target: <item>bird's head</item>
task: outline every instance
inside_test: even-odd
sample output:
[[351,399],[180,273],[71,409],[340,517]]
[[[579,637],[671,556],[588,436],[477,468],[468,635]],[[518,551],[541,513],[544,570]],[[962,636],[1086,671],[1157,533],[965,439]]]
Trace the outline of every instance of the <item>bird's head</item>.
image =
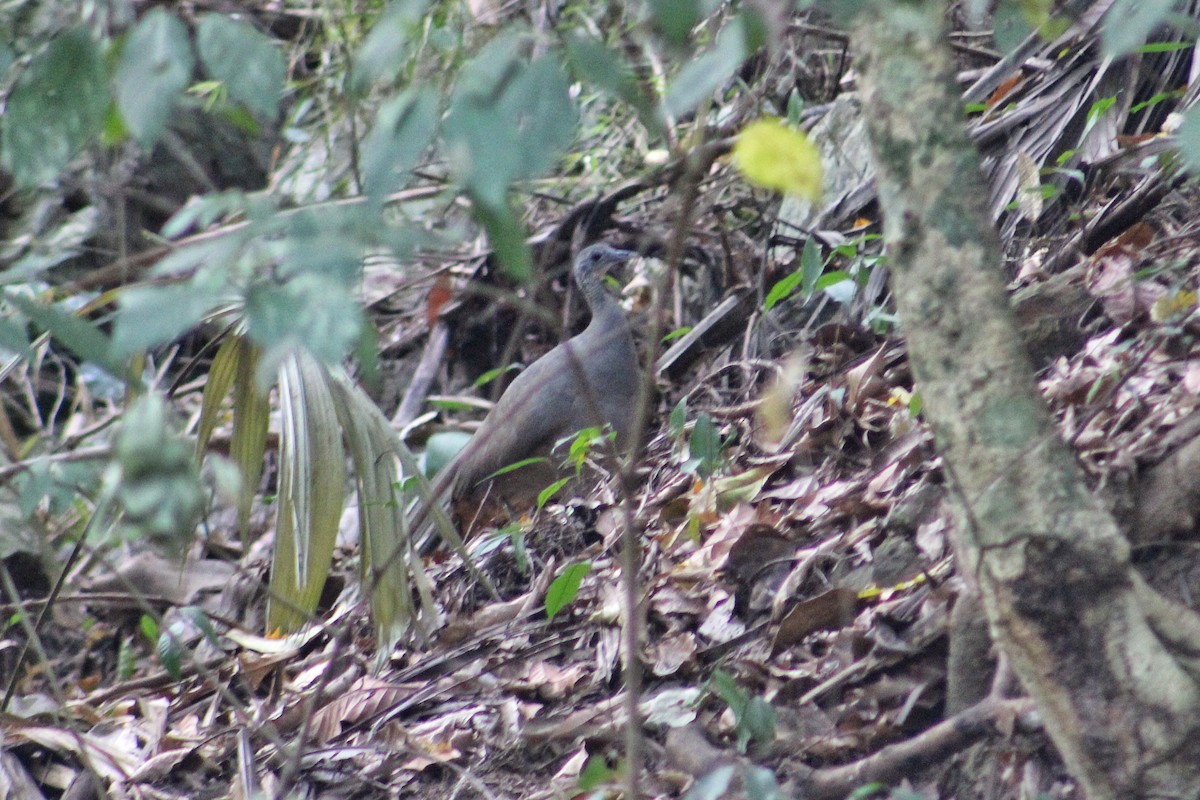
[[636,253],[632,251],[615,248],[605,243],[596,243],[581,250],[576,258],[574,270],[576,279],[580,286],[598,282],[611,265],[624,262],[634,257]]

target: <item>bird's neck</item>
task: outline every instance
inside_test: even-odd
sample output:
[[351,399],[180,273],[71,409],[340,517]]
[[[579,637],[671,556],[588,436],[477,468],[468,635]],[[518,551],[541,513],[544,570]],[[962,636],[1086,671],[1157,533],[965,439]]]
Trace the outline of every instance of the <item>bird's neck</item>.
[[591,274],[578,276],[577,282],[591,313],[591,321],[588,325],[606,328],[611,326],[615,321],[624,317],[624,313],[620,306],[615,299],[605,288],[602,274]]

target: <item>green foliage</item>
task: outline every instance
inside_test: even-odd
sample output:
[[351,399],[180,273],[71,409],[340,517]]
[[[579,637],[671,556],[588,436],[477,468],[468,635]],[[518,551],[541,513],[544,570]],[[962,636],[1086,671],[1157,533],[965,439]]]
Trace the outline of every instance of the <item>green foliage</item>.
[[825,263],[821,256],[818,246],[811,236],[806,242],[802,252],[800,269],[779,281],[772,287],[764,301],[763,311],[769,311],[777,304],[791,295],[799,287],[803,297],[808,298],[814,293],[821,278]]
[[32,186],[52,181],[100,130],[109,104],[108,66],[100,46],[84,29],[74,29],[55,37],[44,50],[34,58],[18,79],[6,103],[0,148],[4,167],[10,171],[19,185]]
[[145,148],[153,145],[165,130],[173,107],[192,75],[194,63],[186,29],[181,20],[160,8],[149,11],[128,35],[121,50],[114,81],[117,105],[126,128]]
[[719,800],[727,796],[726,792],[735,773],[735,765],[727,764],[715,768],[697,780],[684,796],[683,800]]
[[609,766],[604,758],[600,756],[589,756],[583,768],[580,772],[577,782],[577,788],[582,792],[591,792],[600,788],[605,784],[614,781],[619,775],[619,771]]
[[757,696],[753,696],[737,685],[733,678],[728,673],[718,670],[712,676],[710,685],[714,691],[729,707],[735,716],[738,748],[740,752],[745,753],[750,742],[769,742],[774,738],[775,720],[775,712],[768,702]]
[[702,412],[697,416],[689,442],[689,457],[681,469],[686,473],[693,473],[706,480],[712,476],[723,464],[723,443],[716,426],[708,414]]
[[1184,158],[1193,170],[1200,169],[1200,109],[1194,106],[1185,113],[1183,122],[1176,133],[1179,149]]
[[329,570],[344,501],[346,475],[341,426],[330,376],[313,357],[299,350],[284,360],[280,370],[279,390],[281,411],[279,493],[283,502],[277,518],[268,603],[267,626],[270,631],[292,632],[305,623],[317,604]]
[[117,488],[117,499],[123,509],[124,535],[128,537],[148,536],[171,551],[181,553],[190,543],[193,530],[203,508],[205,496],[201,483],[193,445],[188,439],[173,432],[169,423],[170,409],[160,395],[152,393],[139,398],[126,413],[114,448],[115,470],[112,480]]
[[1105,54],[1111,57],[1117,57],[1140,47],[1154,30],[1164,22],[1175,6],[1175,0],[1116,0],[1105,17],[1102,33],[1102,41]]
[[557,613],[574,600],[577,595],[583,579],[590,572],[591,563],[586,561],[569,565],[555,578],[548,588],[545,600],[545,608],[548,619],[552,619]]
[[272,121],[277,117],[284,87],[285,67],[283,53],[271,38],[244,23],[224,14],[210,13],[201,16],[197,24],[196,41],[200,59],[209,75],[224,85],[229,97],[263,120]]
[[403,186],[421,154],[430,146],[437,129],[439,111],[437,94],[430,87],[414,87],[385,102],[380,108],[373,128],[363,144],[363,168],[367,194],[375,202],[382,202],[385,196]]
[[555,481],[540,491],[537,497],[536,506],[538,510],[542,509],[548,502],[570,482],[571,478],[567,477]]
[[745,59],[765,43],[760,22],[755,12],[744,6],[741,11],[721,30],[713,47],[691,61],[681,69],[666,91],[663,102],[664,109],[670,116],[677,116],[692,111],[719,88],[726,83]]

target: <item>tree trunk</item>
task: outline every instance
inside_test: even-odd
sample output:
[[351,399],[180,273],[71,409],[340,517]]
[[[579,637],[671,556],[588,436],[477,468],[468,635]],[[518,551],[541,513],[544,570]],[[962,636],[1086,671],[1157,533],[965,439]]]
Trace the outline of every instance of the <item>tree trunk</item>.
[[1036,389],[1035,376],[1004,291],[1002,248],[987,211],[978,157],[967,137],[943,29],[943,2],[876,0],[856,19],[853,40],[877,174],[893,286],[914,375],[941,452],[956,505],[960,567],[978,580],[993,635],[1042,713],[1047,730],[1090,800],[1196,796],[1200,782],[1200,659],[1200,618],[1153,593],[1130,566],[1129,547],[1110,515],[1090,493],[1072,452],[1058,437],[1052,417]]

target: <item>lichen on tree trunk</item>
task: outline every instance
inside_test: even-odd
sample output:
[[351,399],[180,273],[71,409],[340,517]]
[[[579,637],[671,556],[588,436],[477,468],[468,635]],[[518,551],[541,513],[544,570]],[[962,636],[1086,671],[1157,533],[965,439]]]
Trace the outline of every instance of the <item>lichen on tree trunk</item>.
[[986,208],[986,193],[977,155],[967,137],[943,29],[944,6],[940,1],[871,1],[856,20],[853,39],[876,170],[894,292],[914,374],[945,463],[958,513],[960,567],[976,576],[995,638],[1041,711],[1049,733],[1090,799],[1195,795],[1200,782],[1200,692],[1196,658],[1178,646],[1199,624],[1191,611],[1171,606],[1170,613],[1131,569],[1128,544],[1111,517],[1088,490],[1073,454],[1057,435],[1053,420],[1036,389],[1035,375],[1004,291],[1002,248]]

